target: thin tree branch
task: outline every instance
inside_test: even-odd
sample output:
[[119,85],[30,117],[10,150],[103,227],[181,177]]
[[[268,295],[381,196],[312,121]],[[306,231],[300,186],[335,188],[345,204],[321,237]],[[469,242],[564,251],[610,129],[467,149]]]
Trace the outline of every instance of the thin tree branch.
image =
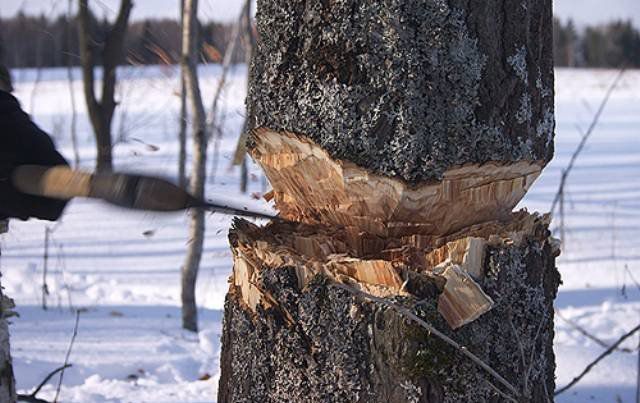
[[36,396],[42,388],[54,375],[63,370],[72,366],[72,364],[66,364],[59,367],[50,372],[36,388],[33,392],[28,395],[20,394],[17,395],[18,401],[30,402],[39,403],[49,403],[48,401],[41,399],[37,398]]
[[485,378],[484,380],[490,388],[503,398],[514,403],[518,403],[518,401],[512,397],[508,395],[502,391],[495,385]]
[[638,290],[640,291],[640,284],[636,279],[633,274],[630,270],[627,264],[625,264],[624,267],[625,270],[631,279]]
[[24,395],[18,394],[17,397],[17,401],[19,402],[34,403],[50,403],[49,401],[42,399],[36,397],[31,395]]
[[[576,330],[584,336],[604,348],[608,348],[611,346],[601,339],[590,333],[585,329],[579,325],[575,322],[565,317],[557,310],[555,310],[555,314],[562,320],[565,322],[575,330]],[[615,350],[622,352],[628,353],[632,353],[636,350],[628,348],[618,348]]]
[[61,370],[60,375],[58,382],[54,399],[54,403],[58,402],[58,399],[62,384],[63,381],[64,371],[69,366],[69,360],[70,356],[75,340],[77,336],[80,316],[81,311],[77,309],[73,333],[66,353],[64,362]]
[[230,46],[226,49],[223,61],[221,74],[213,99],[212,104],[207,121],[207,125],[208,129],[207,132],[210,137],[213,134],[216,123],[216,115],[218,110],[218,106],[223,90],[226,85],[226,80],[233,56],[241,35],[241,29],[243,18],[246,12],[246,10],[250,5],[250,0],[246,0],[240,14],[240,16],[232,31]]
[[474,354],[469,351],[467,347],[461,345],[441,332],[408,309],[385,299],[370,294],[341,283],[333,283],[332,285],[353,294],[381,304],[393,309],[400,314],[412,320],[425,329],[440,339],[460,352],[484,370],[515,395],[517,399],[521,395],[514,386],[487,364]]
[[622,68],[608,89],[588,129],[582,138],[578,146],[572,156],[567,167],[562,173],[559,188],[554,198],[550,211],[553,213],[560,198],[564,191],[564,187],[568,176],[574,165],[577,158],[583,149],[587,141],[593,132],[606,105],[611,95],[625,72],[625,68]]
[[528,382],[531,376],[531,372],[533,368],[534,364],[534,358],[537,351],[535,347],[535,344],[539,337],[544,324],[548,319],[547,315],[543,314],[537,329],[536,334],[533,340],[533,344],[531,349],[529,361],[529,366],[525,373],[525,392],[527,393],[529,392],[528,387]]
[[603,359],[612,353],[625,340],[631,336],[639,330],[640,330],[640,323],[638,325],[618,339],[617,341],[601,354],[593,361],[577,376],[570,382],[565,386],[555,391],[554,396],[557,396],[564,392],[573,386],[577,383],[596,365]]

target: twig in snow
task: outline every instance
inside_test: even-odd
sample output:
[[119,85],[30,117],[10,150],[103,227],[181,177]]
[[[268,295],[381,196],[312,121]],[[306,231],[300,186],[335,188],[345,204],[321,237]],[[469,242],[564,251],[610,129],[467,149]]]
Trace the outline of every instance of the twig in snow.
[[570,388],[577,383],[596,365],[603,359],[607,356],[611,354],[622,342],[631,336],[639,330],[640,330],[640,323],[638,325],[618,339],[618,340],[605,351],[601,354],[593,361],[577,376],[567,385],[555,391],[554,396],[557,396]]
[[398,313],[410,319],[440,339],[460,352],[469,359],[484,370],[516,396],[516,401],[521,395],[514,386],[487,364],[474,354],[469,351],[467,347],[461,345],[449,337],[415,314],[410,310],[402,306],[387,300],[356,289],[341,283],[333,283],[332,285],[355,295],[381,304],[393,309]]
[[57,403],[60,391],[62,384],[64,374],[64,370],[68,365],[69,360],[70,356],[78,331],[79,322],[81,310],[77,310],[73,332],[66,354],[62,370],[61,369],[60,376],[58,382],[54,399],[54,403]]
[[49,245],[51,230],[50,226],[45,226],[44,248],[43,261],[43,268],[42,291],[42,309],[47,311],[46,299],[49,294],[49,291],[47,283],[48,260],[49,256]]
[[36,388],[33,392],[27,395],[21,394],[17,394],[17,400],[20,401],[34,403],[50,403],[45,400],[38,398],[37,399],[37,395],[44,385],[57,373],[67,368],[73,366],[69,363],[59,367],[50,372]]
[[585,134],[583,136],[578,146],[571,157],[569,163],[562,173],[559,188],[554,198],[550,211],[553,213],[557,204],[564,193],[564,187],[568,176],[574,165],[577,158],[583,149],[588,139],[591,135],[598,122],[601,115],[613,91],[616,87],[626,70],[622,68],[608,89],[603,100],[595,114],[593,119]]
[[640,284],[635,278],[632,273],[627,264],[625,264],[624,267],[625,270],[631,279],[634,283],[637,289],[640,291]]
[[[556,316],[565,322],[575,330],[576,330],[587,338],[591,340],[602,347],[607,348],[611,346],[601,339],[590,333],[585,329],[579,325],[575,322],[565,317],[557,310],[555,310]],[[615,350],[622,352],[628,353],[632,353],[636,350],[628,348],[618,348]]]

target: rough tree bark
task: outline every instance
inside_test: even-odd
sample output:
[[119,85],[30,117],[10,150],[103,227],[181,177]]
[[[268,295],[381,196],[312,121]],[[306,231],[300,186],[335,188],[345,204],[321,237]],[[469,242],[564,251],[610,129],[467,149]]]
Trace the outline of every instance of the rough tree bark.
[[[199,199],[204,199],[204,191],[206,176],[206,153],[207,147],[206,116],[200,90],[197,70],[198,44],[197,0],[184,0],[182,13],[182,70],[192,113],[193,147],[192,170],[190,178],[190,192]],[[203,249],[205,228],[204,213],[203,209],[191,209],[191,216],[189,246],[182,270],[181,291],[183,328],[196,332],[198,328],[197,309],[195,295],[195,287]]]
[[[225,309],[218,402],[407,402],[552,401],[554,388],[553,303],[560,279],[554,263],[559,247],[548,231],[549,216],[512,211],[552,156],[554,128],[551,0],[471,2],[460,0],[361,2],[353,0],[308,2],[300,0],[258,0],[257,25],[259,38],[252,66],[248,98],[250,135],[247,148],[272,182],[273,190],[269,195],[285,220],[262,227],[237,219],[229,237],[235,262]],[[461,353],[385,304],[372,301],[349,289],[362,291],[406,307],[470,351],[506,379],[510,389]]]
[[[111,171],[113,166],[112,155],[112,143],[111,128],[112,120],[117,103],[115,99],[116,75],[116,69],[123,56],[123,48],[129,17],[133,4],[131,0],[122,0],[118,14],[114,23],[102,44],[98,42],[93,33],[92,18],[88,4],[88,0],[79,0],[79,39],[80,55],[83,77],[84,94],[90,119],[96,138],[97,152],[96,171]],[[102,62],[102,89],[100,101],[96,98],[94,69],[96,65],[96,46],[100,46],[100,54]]]
[[[10,351],[9,332],[7,318],[13,315],[12,309],[14,306],[13,301],[4,294],[0,285],[0,402],[14,402],[16,399],[15,382]],[[0,234],[7,232],[8,224],[7,220],[0,220]]]

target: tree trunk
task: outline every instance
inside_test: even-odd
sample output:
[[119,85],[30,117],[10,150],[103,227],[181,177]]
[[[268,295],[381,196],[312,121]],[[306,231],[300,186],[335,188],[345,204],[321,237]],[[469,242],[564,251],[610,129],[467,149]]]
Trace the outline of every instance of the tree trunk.
[[[206,175],[206,153],[207,147],[206,118],[202,99],[200,91],[197,70],[197,55],[198,37],[197,18],[198,0],[185,0],[183,5],[182,50],[182,69],[193,117],[193,166],[190,181],[190,190],[195,197],[203,200]],[[182,272],[182,288],[181,292],[183,328],[193,331],[198,331],[197,307],[195,297],[195,287],[203,249],[205,229],[204,214],[203,209],[191,209],[190,242]]]
[[67,76],[70,96],[71,110],[70,135],[74,156],[74,168],[78,169],[80,166],[80,160],[78,139],[77,132],[77,116],[75,94],[73,83],[73,70],[72,55],[70,51],[72,48],[71,32],[72,10],[73,0],[68,0],[67,18],[69,22],[66,25],[66,46],[68,50],[65,56]]
[[[186,150],[187,136],[187,102],[186,100],[187,92],[184,72],[181,68],[180,75],[180,103],[179,128],[178,141],[179,145],[178,160],[178,183],[180,187],[184,189],[187,185],[186,170],[186,162],[187,154]],[[181,26],[183,26],[183,15],[182,11],[184,8],[184,0],[181,0],[180,7],[180,14]]]
[[178,159],[178,183],[181,188],[186,188],[187,183],[186,170],[186,164],[187,154],[186,150],[187,140],[187,119],[186,86],[183,72],[181,70],[180,99],[179,132],[178,139],[179,146]]
[[[241,193],[246,193],[248,188],[248,168],[246,158],[246,147],[248,118],[245,117],[242,130],[237,143],[232,164],[235,165],[240,165],[241,170],[240,175],[240,189]],[[245,49],[245,63],[250,70],[251,62],[256,44],[252,21],[252,15],[251,2],[247,2],[242,19],[243,31],[243,38]]]
[[[11,310],[14,306],[13,301],[3,294],[1,285],[0,288],[0,402],[12,402],[16,401],[15,383],[10,352],[9,333],[7,318],[13,315]],[[7,232],[8,221],[0,220],[0,234]]]
[[[553,87],[551,2],[467,2],[454,0],[427,2],[319,2],[259,0],[257,18],[259,41],[252,65],[249,95],[249,151],[269,178],[274,190],[267,195],[284,219],[261,228],[239,219],[230,233],[234,264],[230,290],[226,300],[218,401],[223,402],[259,401],[264,402],[371,402],[552,401],[554,388],[553,304],[560,278],[554,264],[559,247],[548,231],[549,216],[512,211],[553,155]],[[455,348],[407,318],[410,311],[464,347]]]
[[[124,43],[129,17],[133,4],[131,0],[122,0],[117,17],[102,45],[98,45],[98,41],[93,37],[92,18],[87,0],[79,0],[79,10],[78,14],[79,22],[79,37],[80,59],[82,67],[84,92],[88,113],[96,138],[97,153],[96,166],[97,171],[111,171],[113,167],[111,126],[114,113],[117,104],[115,100],[116,69],[122,57]],[[95,93],[95,84],[94,69],[96,65],[95,54],[95,46],[100,46],[103,70],[101,99],[98,100]]]

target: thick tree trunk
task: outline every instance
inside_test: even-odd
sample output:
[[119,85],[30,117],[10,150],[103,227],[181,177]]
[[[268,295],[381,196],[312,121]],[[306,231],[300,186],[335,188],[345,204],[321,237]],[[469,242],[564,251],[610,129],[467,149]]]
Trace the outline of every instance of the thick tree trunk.
[[[12,315],[13,301],[3,294],[1,285],[0,287],[0,402],[12,402],[16,401],[15,383],[10,352],[9,332],[7,318]],[[0,234],[7,232],[7,221],[0,219]]]
[[[547,230],[549,217],[512,211],[553,155],[553,81],[551,35],[551,2],[390,1],[386,2],[258,0],[257,24],[260,37],[252,66],[249,96],[249,150],[268,175],[274,190],[269,195],[287,222],[274,222],[262,229],[239,219],[230,235],[235,265],[225,308],[219,402],[307,402],[311,401],[372,402],[551,401],[554,392],[553,303],[560,279],[554,263],[559,249]],[[389,301],[405,307],[454,340],[502,376],[504,381],[389,306]]]

